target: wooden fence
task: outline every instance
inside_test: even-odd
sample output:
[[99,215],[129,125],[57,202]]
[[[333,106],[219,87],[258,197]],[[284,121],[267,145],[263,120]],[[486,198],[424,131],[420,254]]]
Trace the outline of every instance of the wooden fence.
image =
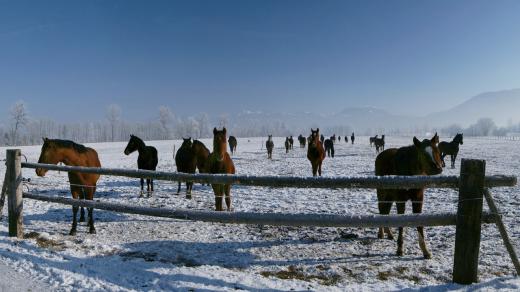
[[[517,180],[514,176],[485,176],[485,161],[462,159],[460,176],[420,176],[352,177],[319,178],[307,177],[266,177],[231,175],[191,174],[162,172],[156,171],[59,166],[55,165],[21,162],[21,151],[17,149],[7,150],[7,161],[6,180],[9,202],[9,235],[23,238],[23,198],[126,213],[191,220],[237,224],[252,224],[294,226],[349,227],[377,227],[443,226],[456,225],[456,235],[453,274],[453,282],[467,284],[477,282],[479,249],[482,223],[497,223],[506,246],[509,239],[495,205],[492,213],[483,212],[483,196],[492,201],[488,188],[516,186]],[[205,183],[227,183],[254,186],[303,188],[359,188],[382,189],[406,189],[427,187],[432,188],[454,188],[459,190],[459,196],[457,213],[441,214],[392,215],[382,216],[377,215],[355,216],[332,214],[295,214],[205,211],[178,209],[152,208],[38,195],[22,192],[22,168],[40,168],[58,171],[77,172],[174,181],[189,181]],[[511,245],[508,249],[519,274],[520,266]]]

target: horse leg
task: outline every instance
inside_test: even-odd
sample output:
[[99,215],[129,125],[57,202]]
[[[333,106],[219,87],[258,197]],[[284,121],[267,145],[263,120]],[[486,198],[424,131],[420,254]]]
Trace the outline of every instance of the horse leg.
[[[397,243],[398,243],[397,254],[399,256],[403,256],[404,254],[404,227],[399,227],[399,231]],[[402,201],[400,202],[396,202],[397,212],[399,214],[404,214],[405,212],[405,203],[407,203]]]
[[141,197],[143,196],[144,188],[144,179],[142,178],[140,178],[141,189],[140,196]]
[[[392,203],[386,195],[385,197],[385,191],[383,190],[377,190],[378,201],[378,205],[379,213],[382,215],[388,215],[390,212],[392,205]],[[395,239],[394,238],[393,234],[390,228],[388,227],[379,227],[378,236],[379,240],[384,238],[384,235],[385,231],[387,234],[387,238],[391,240]]]
[[187,199],[191,199],[192,198],[191,194],[193,183],[194,182],[186,182],[186,197]]
[[222,206],[222,189],[221,185],[216,184],[212,184],[212,186],[215,196],[215,207],[216,211],[223,211]]
[[149,198],[151,195],[151,179],[146,179],[147,185],[147,194]]
[[[85,212],[84,207],[81,207],[80,210],[80,215],[79,222],[85,222]],[[79,199],[84,200],[85,198],[85,189],[83,188],[81,188],[81,191]]]
[[441,155],[442,167],[445,167],[445,163],[444,159],[446,155],[447,154],[443,153]]
[[178,184],[178,189],[177,194],[180,194],[181,185],[181,181],[179,181]]
[[312,165],[312,171],[313,177],[315,177],[317,172],[317,164],[313,162],[311,163]]
[[[423,226],[418,226],[417,228],[419,240],[419,245],[423,253],[424,258],[426,259],[430,259],[432,258],[432,254],[431,253],[428,249],[425,239],[424,228]],[[414,214],[417,213],[421,213],[422,211],[423,202],[419,202],[412,202],[412,209]]]
[[318,165],[318,173],[320,177],[322,174],[321,165],[322,167],[322,161],[320,161]]
[[[77,215],[79,207],[78,206],[74,206],[72,207],[73,215],[73,220],[71,230],[70,229],[69,235],[73,235],[72,236],[76,235],[77,229]],[[80,197],[79,191],[77,189],[73,189],[71,186],[71,192],[73,199],[79,199]]]
[[455,167],[455,163],[457,155],[456,153],[452,155],[451,156],[451,166],[453,170]]
[[231,209],[231,199],[230,192],[231,186],[232,185],[228,184],[224,186],[225,198],[225,202],[227,207],[227,211],[230,211]]

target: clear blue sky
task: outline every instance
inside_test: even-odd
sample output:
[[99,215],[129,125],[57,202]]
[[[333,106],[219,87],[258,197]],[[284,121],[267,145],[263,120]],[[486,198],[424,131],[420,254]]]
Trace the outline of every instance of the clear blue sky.
[[370,106],[386,109],[394,113],[423,114],[451,107],[478,93],[520,87],[520,1],[204,1],[0,1],[0,109],[2,116],[16,99],[25,99],[32,116],[87,120],[103,118],[107,104],[114,103],[121,105],[124,119],[145,120],[156,116],[160,105],[169,105],[176,114],[186,115],[207,112],[213,114],[249,110],[335,112],[347,107]]

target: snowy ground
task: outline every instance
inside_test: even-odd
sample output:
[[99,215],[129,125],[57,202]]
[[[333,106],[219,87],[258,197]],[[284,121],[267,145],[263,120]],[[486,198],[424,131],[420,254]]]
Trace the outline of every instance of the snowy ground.
[[[79,226],[77,237],[67,236],[71,222],[71,210],[69,206],[24,200],[24,219],[26,240],[20,241],[7,237],[7,223],[5,219],[0,224],[0,262],[58,290],[258,290],[306,290],[339,291],[416,289],[425,288],[437,290],[465,290],[469,288],[451,284],[455,229],[451,227],[426,229],[433,259],[423,261],[414,229],[407,229],[405,257],[395,257],[396,242],[377,239],[376,229],[274,227],[253,225],[212,224],[120,214],[104,211],[94,211],[98,234],[90,236],[84,223]],[[232,190],[234,211],[301,213],[377,214],[375,190],[354,189],[278,189],[235,186]],[[183,186],[181,195],[176,195],[177,183],[156,181],[156,191],[152,198],[138,198],[138,180],[103,175],[98,184],[97,200],[145,206],[213,210],[214,198],[210,187],[195,184],[192,200],[185,199]],[[311,171],[305,150],[297,146],[286,155],[282,138],[275,138],[273,160],[267,160],[263,139],[258,138],[238,139],[238,152],[233,157],[238,174],[273,175],[310,175]],[[487,224],[483,229],[479,272],[481,283],[470,288],[520,290],[520,281],[514,278],[513,267],[495,227]],[[456,169],[446,169],[442,175],[458,174],[460,158],[486,158],[488,174],[506,174],[518,176],[520,172],[520,141],[496,141],[466,138],[459,155]],[[368,145],[368,137],[357,137],[355,145],[336,142],[336,158],[326,158],[323,167],[323,176],[372,176],[376,150]],[[516,248],[520,250],[520,187],[493,190]],[[29,191],[55,196],[69,197],[66,173],[50,172],[43,178],[36,177],[33,170],[24,169],[24,177],[30,178]],[[126,156],[122,153],[126,143],[104,143],[88,145],[98,151],[103,167],[136,168],[137,154]],[[457,193],[454,189],[427,190],[424,213],[456,211]],[[147,143],[158,148],[160,157],[159,170],[170,171],[175,169],[172,152],[174,143],[179,148],[180,141],[154,141]],[[21,148],[30,162],[37,162],[40,150],[39,146]],[[411,144],[411,138],[391,138],[387,138],[387,148]],[[4,177],[5,165],[0,164],[0,177]],[[5,148],[0,148],[0,159],[5,159]],[[210,148],[210,140],[202,140]]]

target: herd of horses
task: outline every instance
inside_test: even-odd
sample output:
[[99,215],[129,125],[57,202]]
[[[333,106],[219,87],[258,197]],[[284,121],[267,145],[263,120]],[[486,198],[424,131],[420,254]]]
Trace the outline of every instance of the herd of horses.
[[[459,146],[463,144],[463,134],[457,134],[451,142],[440,142],[437,133],[430,139],[419,140],[413,136],[413,144],[405,147],[384,149],[385,135],[370,137],[370,145],[374,145],[378,154],[375,160],[375,172],[376,176],[397,175],[413,176],[418,175],[436,175],[443,171],[445,156],[451,155],[451,167],[454,168]],[[213,129],[213,149],[212,153],[201,141],[185,138],[174,156],[178,172],[193,173],[197,170],[201,173],[220,174],[235,174],[235,167],[232,159],[227,150],[227,143],[232,154],[236,151],[237,139],[231,135],[227,140],[227,129]],[[63,163],[70,166],[101,167],[97,152],[93,149],[68,140],[43,138],[43,144],[38,163],[53,164]],[[403,190],[377,189],[378,207],[380,215],[388,215],[395,201],[398,214],[404,214],[406,201],[411,200],[413,213],[422,213],[424,188]],[[313,176],[321,176],[323,159],[328,155],[334,158],[334,145],[336,135],[325,140],[318,127],[306,138],[301,135],[297,136],[301,147],[304,148],[307,143],[307,157],[311,164]],[[127,145],[123,152],[125,156],[138,151],[138,169],[156,170],[158,159],[157,149],[152,146],[147,146],[144,141],[136,136],[131,135]],[[86,173],[68,172],[71,194],[74,199],[93,200],[99,175]],[[215,211],[223,211],[223,200],[225,201],[227,210],[231,210],[231,184],[212,184],[215,200]],[[431,258],[431,254],[426,245],[423,227],[417,227],[419,238],[419,245],[425,258]],[[404,255],[403,227],[399,227],[397,255]],[[76,235],[78,206],[72,206],[73,220],[70,235]],[[90,233],[96,233],[93,216],[93,208],[88,208],[88,224]],[[389,227],[380,227],[378,234],[378,238],[385,238],[385,233],[390,240],[394,238]],[[268,158],[272,158],[274,143],[270,134],[266,143]],[[154,190],[153,179],[147,179],[147,193],[150,197]],[[193,182],[186,182],[186,197],[191,198]],[[286,151],[292,148],[292,136],[286,138],[285,145]],[[39,176],[44,176],[48,170],[38,167],[35,172]],[[84,210],[82,206],[79,222],[85,222]],[[144,191],[144,179],[141,179],[141,197]],[[353,144],[355,137],[353,132],[350,139]],[[176,192],[180,193],[181,181]],[[349,143],[346,135],[344,140]]]

